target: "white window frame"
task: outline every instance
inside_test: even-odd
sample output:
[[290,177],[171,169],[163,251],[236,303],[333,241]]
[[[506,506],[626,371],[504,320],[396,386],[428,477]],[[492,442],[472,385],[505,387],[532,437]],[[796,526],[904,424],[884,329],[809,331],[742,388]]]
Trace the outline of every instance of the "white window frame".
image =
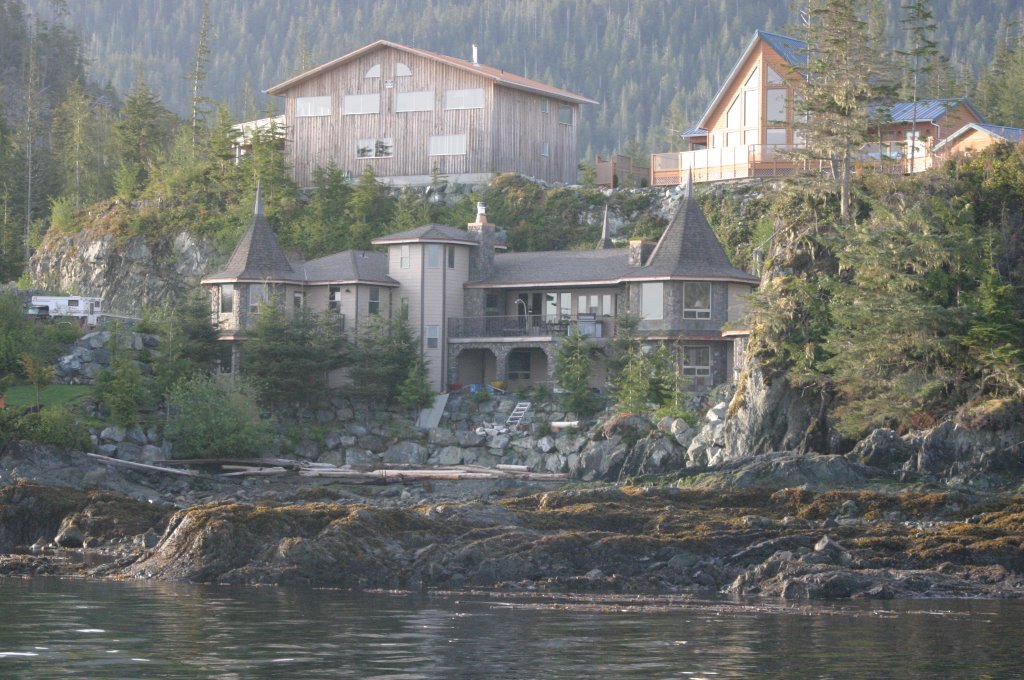
[[546,141],[542,141],[544,142],[540,142],[539,155],[543,157],[550,157],[550,143]]
[[[684,376],[697,377],[710,377],[711,373],[711,349],[709,345],[688,345],[683,347],[683,363],[682,372]],[[690,358],[704,359],[704,356],[692,357],[693,354],[706,355],[706,363],[690,363]]]
[[400,246],[399,254],[400,266],[401,269],[410,269],[410,247],[408,244],[404,244]]
[[428,269],[441,269],[442,250],[441,245],[436,243],[429,243],[425,245],[425,267]]
[[296,97],[295,114],[297,118],[304,117],[321,117],[331,115],[332,104],[332,100],[331,96],[310,96],[306,97]]
[[484,109],[484,90],[481,88],[473,88],[469,89],[458,89],[445,91],[445,110],[451,110]]
[[427,349],[437,349],[439,345],[440,329],[439,325],[429,324],[425,326],[425,344]]
[[560,105],[558,111],[558,123],[562,125],[572,126],[574,123],[574,115],[572,107],[568,105]]
[[342,295],[342,287],[338,285],[336,286],[329,286],[328,293],[328,311],[332,313],[341,313]]
[[455,246],[451,245],[446,246],[446,251],[447,269],[456,269],[456,261]]
[[548,114],[550,110],[550,104],[549,99],[545,98],[541,100],[540,112],[543,114]]
[[428,155],[433,156],[447,156],[466,155],[467,151],[467,134],[454,134],[452,135],[434,135],[429,138]]
[[[689,281],[683,283],[683,300],[684,304],[683,315],[683,319],[705,320],[711,318],[711,305],[712,287],[710,282],[694,281]],[[707,307],[690,307],[688,304],[688,288],[698,286],[706,286],[707,294]]]
[[433,111],[435,106],[435,94],[433,90],[425,90],[421,91],[395,92],[395,113],[414,112]]
[[221,314],[232,314],[234,309],[235,288],[233,284],[222,284],[220,287],[220,294],[219,309]]
[[[383,158],[391,158],[394,154],[394,149],[393,138],[368,138],[357,140],[355,156],[358,159]],[[369,148],[370,153],[362,153]]]
[[664,286],[663,282],[646,282],[641,284],[641,299],[640,303],[641,317],[645,320],[657,321],[664,319]]
[[367,307],[368,314],[373,315],[380,315],[380,294],[381,288],[376,286],[370,286]]
[[380,94],[350,94],[344,96],[343,105],[343,116],[356,115],[379,114],[380,110]]

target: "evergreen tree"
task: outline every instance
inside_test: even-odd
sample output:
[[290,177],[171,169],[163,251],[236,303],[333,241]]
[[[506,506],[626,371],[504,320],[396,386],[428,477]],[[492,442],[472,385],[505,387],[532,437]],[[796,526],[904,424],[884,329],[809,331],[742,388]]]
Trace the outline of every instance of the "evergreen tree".
[[897,52],[908,60],[911,84],[912,118],[912,142],[909,150],[911,161],[911,168],[915,167],[917,147],[917,103],[923,89],[924,82],[932,73],[934,58],[939,54],[934,35],[937,28],[930,5],[930,0],[914,0],[910,4],[902,6],[905,14],[901,22],[908,34],[908,46],[906,50]]
[[128,174],[134,172],[137,183],[144,184],[155,165],[157,156],[168,148],[175,135],[175,117],[162,104],[159,98],[150,88],[140,74],[127,96],[114,129],[121,163],[120,180],[122,187],[128,179]]
[[210,50],[209,44],[211,27],[209,0],[204,0],[202,17],[200,23],[192,69],[187,78],[191,89],[191,119],[192,147],[194,151],[200,140],[208,112],[207,105],[209,100],[203,93],[203,88],[207,75],[207,65],[209,60]]
[[353,221],[350,232],[350,249],[367,249],[371,247],[371,241],[387,232],[393,215],[395,202],[388,188],[377,179],[371,166],[367,166],[360,176],[349,197],[348,210]]
[[807,154],[812,159],[828,163],[840,188],[840,218],[845,225],[851,222],[852,182],[857,149],[870,140],[870,106],[879,102],[888,91],[888,72],[882,58],[877,29],[872,31],[868,22],[869,0],[808,0],[808,22],[804,30],[807,47],[807,64],[802,68],[805,78],[799,82],[798,123],[806,141]]
[[554,375],[555,383],[565,391],[561,396],[562,403],[568,410],[583,415],[591,414],[599,403],[599,399],[589,384],[593,372],[591,353],[594,345],[579,333],[579,327],[574,325],[569,335],[559,344]]
[[427,363],[422,355],[417,355],[410,365],[406,376],[399,388],[396,400],[399,406],[411,410],[424,408],[432,404],[434,393],[429,386],[427,372]]
[[351,357],[350,374],[354,392],[389,404],[395,401],[400,387],[408,376],[409,369],[418,359],[421,353],[419,339],[404,317],[387,318],[376,316],[363,322],[354,340]]

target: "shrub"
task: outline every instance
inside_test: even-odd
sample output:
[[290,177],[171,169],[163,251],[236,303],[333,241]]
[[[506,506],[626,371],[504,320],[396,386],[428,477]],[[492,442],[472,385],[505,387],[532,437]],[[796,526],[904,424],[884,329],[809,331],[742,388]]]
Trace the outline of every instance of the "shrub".
[[242,458],[259,456],[270,442],[270,424],[261,419],[254,391],[247,383],[240,381],[231,382],[208,376],[198,375],[181,380],[172,387],[168,399],[170,419],[165,435],[172,444],[175,458],[233,457]]
[[0,439],[0,443],[14,439],[22,439],[38,443],[84,450],[92,447],[88,431],[77,416],[63,407],[51,407],[29,412],[10,409],[0,412],[0,432],[4,433]]

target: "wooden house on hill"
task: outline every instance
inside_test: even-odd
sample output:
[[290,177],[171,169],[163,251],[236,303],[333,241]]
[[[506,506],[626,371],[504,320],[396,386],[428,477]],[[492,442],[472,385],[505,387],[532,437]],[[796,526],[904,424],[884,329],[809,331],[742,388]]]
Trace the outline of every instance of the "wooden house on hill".
[[949,135],[932,149],[933,153],[940,159],[945,159],[960,155],[969,157],[995,144],[1001,143],[1020,144],[1024,139],[1024,128],[998,126],[972,122],[965,125]]
[[985,124],[985,119],[966,98],[942,98],[938,99],[922,99],[915,102],[898,102],[892,105],[886,113],[887,120],[880,126],[879,135],[881,147],[876,157],[874,145],[870,145],[865,151],[866,158],[894,161],[898,171],[911,173],[924,171],[934,165],[933,148],[952,132],[968,124]]
[[380,40],[269,88],[266,92],[285,99],[286,158],[300,187],[312,186],[314,169],[333,163],[353,177],[370,166],[377,176],[393,184],[429,184],[433,174],[440,173],[457,182],[482,182],[499,172],[512,172],[551,182],[576,183],[578,166],[577,133],[581,105],[597,103],[580,95],[478,63]]

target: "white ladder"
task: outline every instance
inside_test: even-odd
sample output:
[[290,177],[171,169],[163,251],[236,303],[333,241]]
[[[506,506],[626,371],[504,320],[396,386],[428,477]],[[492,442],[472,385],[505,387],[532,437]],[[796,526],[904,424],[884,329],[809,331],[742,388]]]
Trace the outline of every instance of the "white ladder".
[[531,405],[531,402],[518,402],[506,422],[506,425],[510,427],[518,427],[525,416]]

